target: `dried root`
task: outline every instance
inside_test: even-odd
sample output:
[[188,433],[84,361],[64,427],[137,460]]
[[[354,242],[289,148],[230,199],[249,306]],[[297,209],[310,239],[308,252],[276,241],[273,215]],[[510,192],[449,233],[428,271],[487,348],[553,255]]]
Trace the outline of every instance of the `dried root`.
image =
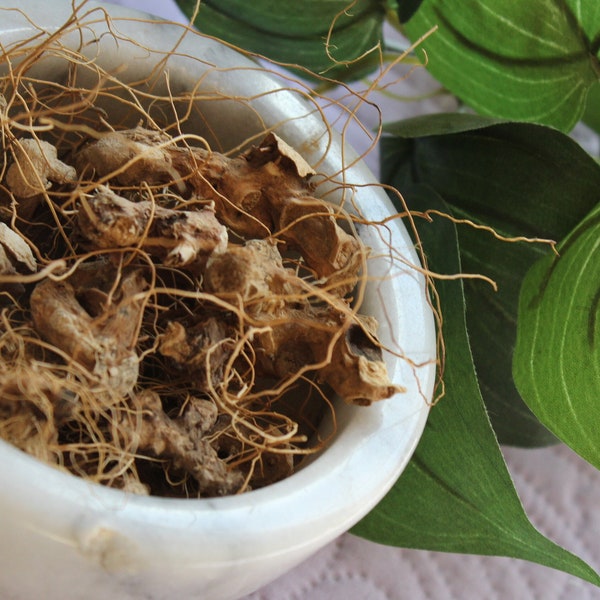
[[180,267],[196,264],[200,268],[211,253],[224,251],[227,246],[227,229],[218,222],[211,207],[195,211],[173,210],[157,205],[150,201],[133,202],[119,196],[109,188],[102,186],[97,189],[90,199],[82,198],[78,223],[80,232],[90,243],[92,247],[100,249],[139,247],[169,266]]
[[6,175],[6,184],[16,197],[25,199],[40,194],[49,189],[53,182],[58,183],[74,183],[76,179],[76,172],[74,167],[65,164],[58,159],[56,147],[45,141],[37,139],[25,138],[18,141],[14,153],[14,160]]
[[171,419],[163,411],[160,397],[154,392],[143,392],[136,398],[135,403],[141,414],[140,423],[132,428],[127,420],[123,424],[122,435],[126,435],[134,444],[138,451],[165,461],[169,472],[178,475],[185,473],[196,481],[203,495],[214,496],[234,493],[242,487],[243,477],[239,471],[229,470],[225,462],[218,457],[218,450],[207,439],[217,420],[217,411],[214,404],[205,400],[191,399],[187,405],[185,415],[177,419]]
[[333,207],[313,196],[309,178],[313,172],[300,156],[274,134],[270,134],[259,146],[236,158],[232,158],[200,148],[176,147],[165,135],[139,128],[109,133],[86,147],[79,156],[79,168],[85,172],[91,170],[104,179],[111,177],[118,184],[127,186],[146,181],[150,186],[175,184],[178,190],[214,202],[217,216],[231,231],[246,239],[274,237],[300,253],[319,280],[329,278],[329,287],[342,297],[355,287],[362,263],[360,242],[339,227]]
[[[92,316],[82,305],[78,299],[77,290],[69,280],[56,282],[48,279],[37,285],[31,293],[30,306],[33,323],[40,336],[63,352],[71,359],[80,363],[99,379],[101,384],[126,395],[133,391],[138,379],[139,358],[136,353],[135,348],[144,305],[142,292],[148,286],[138,271],[126,274],[111,299],[107,294],[104,303],[98,302],[98,313]],[[102,296],[95,288],[85,288],[79,292],[82,296],[87,294],[89,298],[94,291]]]
[[288,377],[320,364],[319,377],[333,388],[345,401],[368,406],[374,401],[386,398],[402,390],[388,381],[387,372],[375,334],[375,325],[372,319],[358,318],[349,311],[346,302],[332,297],[327,304],[314,304],[314,298],[305,295],[306,285],[291,269],[285,269],[277,247],[267,241],[252,240],[241,246],[235,246],[209,260],[205,274],[205,287],[217,297],[239,297],[244,303],[247,315],[265,332],[257,335],[255,346],[258,361],[264,373],[281,378]]
[[[86,107],[80,91],[48,84],[52,94],[44,98],[44,85],[23,75],[1,78],[0,108],[5,145],[0,190],[4,196],[0,224],[0,290],[5,301],[0,318],[0,436],[33,455],[83,477],[132,492],[197,497],[231,494],[266,485],[291,474],[302,457],[325,445],[317,430],[332,390],[345,401],[365,406],[403,390],[389,381],[373,319],[356,314],[350,295],[362,277],[368,250],[349,231],[350,219],[343,211],[316,196],[312,169],[295,150],[273,134],[239,156],[231,157],[191,143],[192,136],[174,138],[154,126],[125,128],[105,115],[99,122],[93,101]],[[36,118],[51,115],[50,106],[60,115],[41,140]],[[101,86],[90,98],[102,98]],[[84,61],[76,68],[94,68]]]
[[24,271],[33,272],[37,270],[37,262],[29,246],[21,235],[9,227],[6,223],[0,222],[0,275],[9,275]]

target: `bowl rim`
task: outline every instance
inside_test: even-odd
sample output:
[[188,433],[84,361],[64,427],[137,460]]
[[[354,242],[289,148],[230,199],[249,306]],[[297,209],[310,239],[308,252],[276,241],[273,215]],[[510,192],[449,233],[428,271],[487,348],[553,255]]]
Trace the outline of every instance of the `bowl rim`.
[[[98,531],[116,531],[122,540],[135,540],[136,553],[132,559],[139,567],[157,561],[227,563],[234,554],[238,563],[240,559],[239,547],[248,547],[247,560],[261,553],[273,556],[313,543],[315,536],[330,541],[366,515],[392,486],[408,462],[423,431],[435,382],[435,332],[431,310],[427,301],[424,280],[416,270],[407,271],[382,283],[376,294],[386,297],[386,310],[374,311],[400,320],[399,328],[390,326],[389,336],[399,331],[408,337],[406,354],[419,366],[408,392],[368,408],[340,407],[341,428],[332,444],[313,462],[283,481],[241,495],[199,499],[179,499],[138,496],[91,483],[47,465],[0,440],[0,521],[17,516],[45,535],[59,539],[71,538],[81,545]],[[395,210],[383,189],[374,186],[376,179],[362,161],[346,171],[346,179],[357,184],[356,196],[367,217],[377,222]],[[179,50],[190,55],[209,51],[258,74],[256,64],[215,40],[188,35]],[[60,26],[71,8],[71,0],[65,0],[37,13],[34,20],[49,32]],[[405,227],[396,220],[387,227],[397,252],[414,264],[419,262]],[[299,128],[318,131],[323,125],[315,115],[311,121],[291,121],[276,129],[278,134],[293,145]],[[336,136],[320,171],[335,170],[342,156],[352,159],[354,153]],[[99,2],[88,2],[85,10],[97,7],[107,11],[113,19],[146,17],[143,13]],[[13,17],[0,24],[0,39],[25,34],[18,12],[9,12]],[[160,23],[161,33],[154,36],[154,44],[165,49],[182,30],[174,24]],[[150,37],[158,24],[118,21],[119,29],[133,36],[143,29]],[[409,373],[405,363],[388,355],[387,360],[392,381]],[[360,234],[376,250],[383,250],[378,233],[367,227]],[[43,3],[36,0],[22,0],[20,8],[25,14],[33,14]],[[272,106],[272,115],[265,112],[267,125],[274,128],[280,121],[276,106]],[[227,540],[224,552],[216,552],[209,539]],[[294,96],[285,110],[302,110],[303,104]],[[267,87],[279,85],[265,72],[260,84]],[[160,545],[165,536],[178,539],[176,544]],[[388,266],[384,259],[376,268],[386,272]],[[263,111],[268,97],[256,106]],[[122,43],[119,52],[130,51]],[[373,305],[384,300],[372,297]]]

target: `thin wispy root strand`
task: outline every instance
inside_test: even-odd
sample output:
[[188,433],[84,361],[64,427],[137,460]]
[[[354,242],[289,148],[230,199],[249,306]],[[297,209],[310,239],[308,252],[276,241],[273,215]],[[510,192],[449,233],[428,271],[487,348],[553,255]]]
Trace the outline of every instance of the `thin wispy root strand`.
[[[163,60],[145,81],[125,84],[84,53],[62,45],[63,36],[103,19],[120,43],[118,29],[99,8],[85,13],[85,2],[56,36],[33,36],[27,43],[1,49],[0,105],[3,159],[0,169],[0,437],[37,458],[95,482],[135,493],[185,497],[219,496],[255,489],[291,475],[305,456],[323,448],[335,433],[334,394],[349,403],[366,406],[403,390],[388,378],[374,318],[357,313],[366,283],[368,251],[353,232],[355,216],[317,196],[312,169],[300,155],[270,131],[254,139],[249,147],[228,155],[211,148],[199,132],[185,130],[189,118],[202,118],[197,102],[202,90],[179,96],[154,91],[166,78]],[[47,56],[67,62],[67,80],[45,81],[39,66]],[[320,430],[322,419],[334,424],[325,432]],[[197,35],[188,28],[182,27],[182,35]]]

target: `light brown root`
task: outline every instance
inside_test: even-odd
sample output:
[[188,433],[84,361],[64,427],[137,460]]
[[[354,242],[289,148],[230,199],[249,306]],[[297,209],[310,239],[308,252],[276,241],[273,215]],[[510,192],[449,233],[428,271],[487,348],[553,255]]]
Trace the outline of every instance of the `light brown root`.
[[14,161],[9,168],[6,175],[6,183],[14,195],[19,198],[28,198],[40,194],[49,189],[53,182],[58,183],[75,183],[77,176],[76,169],[58,160],[56,147],[45,141],[37,139],[26,138],[17,141],[14,151]]
[[232,338],[235,333],[231,325],[226,324],[223,318],[219,319],[213,316],[197,319],[192,323],[184,323],[173,320],[167,322],[165,331],[158,336],[158,350],[161,355],[170,359],[169,367],[176,372],[191,374],[194,379],[194,385],[198,390],[206,391],[208,381],[217,382],[223,379],[225,366],[232,354],[234,345]]
[[20,271],[26,270],[34,273],[37,269],[37,262],[29,246],[20,234],[9,227],[6,223],[0,222],[0,274],[14,274]]
[[324,305],[320,302],[321,298],[306,294],[306,286],[293,271],[284,268],[282,259],[276,247],[267,241],[253,240],[212,257],[208,262],[205,277],[205,287],[217,296],[239,298],[243,301],[246,313],[263,332],[257,333],[252,343],[260,366],[259,375],[269,375],[284,378],[308,369],[319,367],[319,377],[328,384],[347,402],[366,405],[404,390],[390,382],[376,335],[376,324],[372,319],[362,318],[349,311],[346,303],[337,299]]
[[147,391],[136,396],[135,404],[141,415],[141,419],[132,428],[129,420],[121,423],[122,433],[128,440],[132,440],[137,451],[168,462],[166,470],[180,476],[182,473],[192,477],[197,483],[199,493],[203,496],[224,495],[234,493],[240,488],[243,480],[241,473],[229,469],[224,461],[219,458],[217,452],[208,439],[208,434],[215,426],[217,419],[217,411],[213,404],[206,401],[192,399],[188,402],[184,416],[177,419],[171,419],[163,411],[159,396],[155,392]]
[[134,202],[120,196],[107,187],[103,186],[97,189],[90,198],[82,198],[78,224],[82,234],[91,244],[93,249],[102,249],[139,247],[160,260],[167,266],[178,267],[188,266],[200,270],[207,258],[214,252],[221,252],[225,250],[228,238],[226,228],[218,222],[211,207],[193,211],[174,210],[165,208],[150,201]]
[[83,173],[93,171],[102,178],[110,177],[120,185],[134,185],[143,180],[151,186],[173,184],[180,192],[183,185],[188,194],[213,201],[218,218],[236,234],[246,239],[275,237],[300,253],[309,267],[315,271],[317,279],[328,282],[330,290],[343,297],[356,285],[364,258],[359,241],[344,231],[338,224],[334,208],[326,202],[314,197],[309,178],[313,172],[299,156],[274,134],[268,135],[261,144],[238,157],[232,158],[200,148],[178,147],[163,134],[138,127],[130,130],[109,133],[85,147],[78,157],[79,168]]
[[8,364],[3,365],[0,378],[0,437],[31,455],[51,463],[56,461],[56,456],[52,451],[57,447],[58,434],[54,419],[55,407],[60,406],[64,384],[55,377],[50,376],[34,363],[26,364]]
[[312,370],[317,371],[319,380],[327,383],[345,402],[366,406],[404,391],[403,387],[391,384],[378,343],[357,320],[345,318],[344,313],[333,309],[307,311],[289,310],[281,320],[270,323],[270,330],[266,333],[258,335],[254,346],[262,373],[284,378]]
[[[41,337],[63,351],[73,360],[83,365],[100,380],[102,384],[123,394],[131,393],[137,381],[139,362],[135,347],[141,314],[144,304],[140,295],[147,287],[147,283],[136,270],[124,275],[115,297],[110,298],[98,289],[98,296],[106,298],[106,304],[97,304],[98,314],[89,314],[78,298],[76,283],[69,280],[59,281],[46,280],[37,285],[31,295],[30,303],[33,322]],[[91,296],[89,289],[85,292]]]

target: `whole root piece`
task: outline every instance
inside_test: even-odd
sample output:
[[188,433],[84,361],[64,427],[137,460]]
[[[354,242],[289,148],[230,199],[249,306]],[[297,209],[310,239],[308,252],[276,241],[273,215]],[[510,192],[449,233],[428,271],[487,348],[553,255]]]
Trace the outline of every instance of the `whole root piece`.
[[192,399],[188,405],[184,416],[178,419],[171,419],[163,411],[160,398],[155,392],[147,391],[137,396],[135,403],[141,414],[141,420],[135,424],[125,419],[121,424],[122,431],[137,451],[169,461],[169,471],[184,473],[196,480],[200,496],[219,496],[234,493],[241,487],[243,480],[241,473],[228,468],[227,464],[219,457],[216,449],[211,445],[209,435],[216,422],[217,416],[216,407],[207,401]]
[[48,279],[38,284],[32,292],[30,300],[32,318],[36,329],[42,337],[88,369],[104,385],[124,395],[132,391],[138,380],[139,360],[135,348],[140,318],[144,305],[143,299],[139,296],[147,287],[147,283],[136,270],[123,276],[116,299],[106,296],[107,303],[100,307],[101,312],[93,317],[81,304],[77,294],[76,281],[55,281]]
[[216,385],[222,380],[226,363],[232,354],[235,331],[230,325],[214,316],[198,318],[192,323],[183,323],[179,321],[168,321],[164,331],[158,337],[158,348],[161,355],[170,359],[176,373],[183,372],[192,374],[195,388],[204,391],[209,388],[209,384]]
[[134,202],[119,196],[107,187],[102,186],[89,198],[82,198],[78,224],[82,235],[97,249],[140,247],[159,259],[167,266],[179,267],[193,264],[199,269],[211,253],[224,251],[227,245],[228,236],[226,228],[220,224],[211,208],[193,211],[174,210],[165,208],[150,201]]
[[373,320],[354,315],[343,300],[337,299],[322,303],[306,294],[306,286],[291,270],[284,267],[281,256],[273,244],[265,240],[253,240],[242,246],[231,247],[224,253],[210,257],[205,274],[205,285],[207,290],[223,298],[238,297],[243,301],[247,314],[252,317],[258,327],[268,327],[267,333],[256,334],[253,345],[263,373],[284,378],[307,369],[319,369],[319,377],[326,382],[347,402],[364,405],[389,397],[404,390],[390,382],[375,333],[375,324]]
[[6,177],[6,183],[14,195],[19,198],[28,198],[44,192],[51,186],[51,182],[62,183],[75,183],[77,176],[75,168],[64,163],[58,159],[56,147],[44,140],[25,138],[16,142],[16,147],[14,151],[14,163],[9,167]]

